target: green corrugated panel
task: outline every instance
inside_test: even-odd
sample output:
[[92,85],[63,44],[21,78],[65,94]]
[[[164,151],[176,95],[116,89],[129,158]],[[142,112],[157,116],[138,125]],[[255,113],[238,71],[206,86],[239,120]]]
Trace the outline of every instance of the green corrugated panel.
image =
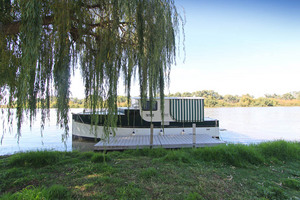
[[170,113],[173,119],[180,122],[190,122],[203,121],[204,119],[204,110],[203,99],[171,99],[170,102]]
[[204,121],[204,100],[203,99],[201,100],[202,108],[201,112],[202,116],[201,121]]

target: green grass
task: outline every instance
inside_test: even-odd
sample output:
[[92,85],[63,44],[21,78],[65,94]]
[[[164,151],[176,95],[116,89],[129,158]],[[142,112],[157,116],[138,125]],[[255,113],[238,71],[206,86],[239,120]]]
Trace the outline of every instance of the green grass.
[[37,168],[38,167],[42,167],[51,164],[55,164],[59,159],[60,153],[58,152],[41,151],[37,151],[35,152],[19,153],[11,156],[9,160],[9,164],[10,166],[23,167],[33,167]]
[[120,152],[95,153],[91,152],[57,152],[45,151],[21,153],[6,157],[0,157],[0,199],[181,199],[191,200],[214,199],[300,199],[300,144],[295,142],[274,141],[257,145],[225,145],[204,148],[171,150],[161,149],[151,149],[131,150]]
[[289,188],[297,190],[300,190],[300,180],[299,180],[292,178],[286,178],[288,179],[284,179],[282,182],[283,186],[289,187]]
[[103,162],[110,161],[110,157],[104,153],[100,153],[92,155],[91,160],[91,161],[95,163],[99,163]]
[[147,168],[143,170],[141,170],[140,177],[146,180],[156,176],[159,174],[158,170],[152,167],[148,167],[150,168]]
[[58,184],[54,184],[56,185],[52,185],[50,188],[46,189],[46,192],[49,199],[71,199],[70,192],[65,186]]
[[4,194],[1,198],[1,199],[14,200],[28,200],[47,199],[72,199],[70,194],[71,194],[67,188],[61,185],[54,185],[48,188],[35,187],[30,185],[23,189],[12,194],[8,193],[9,194]]
[[250,164],[259,165],[263,163],[264,163],[265,157],[258,151],[257,146],[252,145],[248,146],[243,145],[239,144],[233,145],[235,144],[230,144],[228,145],[222,145],[212,148],[195,149],[193,153],[193,155],[195,159],[209,162],[213,161],[215,162],[222,163],[238,167],[245,167],[249,165]]
[[296,159],[299,159],[300,155],[300,147],[299,143],[290,143],[283,141],[276,141],[274,142],[269,142],[263,143],[259,145],[258,146],[259,153],[261,153],[264,157],[269,159],[270,160],[272,159],[284,161]]

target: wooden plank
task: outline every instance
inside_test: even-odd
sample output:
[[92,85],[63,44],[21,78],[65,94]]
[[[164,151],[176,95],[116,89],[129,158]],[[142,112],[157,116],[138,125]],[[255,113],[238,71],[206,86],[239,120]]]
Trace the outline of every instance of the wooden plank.
[[162,147],[165,148],[177,148],[188,147],[192,147],[192,139],[190,135],[163,135],[159,137],[160,142]]
[[[160,148],[158,147],[166,148],[186,148],[195,146],[198,147],[212,146],[222,144],[224,144],[224,142],[213,138],[209,135],[201,134],[196,135],[196,143],[194,144],[193,138],[194,136],[190,134],[186,134],[182,135],[153,135],[153,143],[152,148]],[[131,136],[117,136],[109,138],[108,142],[104,141],[100,141],[94,145],[94,150],[122,150],[129,149],[150,148],[150,136],[141,136],[133,135]]]
[[193,147],[196,147],[196,124],[194,123],[192,124],[193,130]]
[[151,122],[150,129],[150,148],[154,147],[153,146],[153,130],[154,126]]
[[99,141],[94,147],[95,150],[118,150],[129,149],[144,148],[149,147],[149,137],[139,136],[116,136],[114,137],[110,137],[108,143],[104,141]]
[[196,147],[202,147],[213,146],[221,144],[225,144],[225,142],[211,137],[209,135],[203,134],[199,134],[197,135],[196,136]]

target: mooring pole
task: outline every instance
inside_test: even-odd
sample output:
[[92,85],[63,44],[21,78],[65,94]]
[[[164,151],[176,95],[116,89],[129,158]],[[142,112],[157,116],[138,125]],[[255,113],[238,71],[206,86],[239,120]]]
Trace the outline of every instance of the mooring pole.
[[196,124],[194,123],[192,124],[193,130],[193,146],[195,149],[196,143]]
[[152,123],[151,122],[150,129],[150,148],[154,147],[153,146],[153,129],[154,127]]

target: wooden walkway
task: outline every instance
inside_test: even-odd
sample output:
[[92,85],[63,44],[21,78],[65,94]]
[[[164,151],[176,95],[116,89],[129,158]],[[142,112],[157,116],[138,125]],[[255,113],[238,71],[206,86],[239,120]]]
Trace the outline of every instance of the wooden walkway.
[[129,136],[119,136],[111,137],[106,141],[101,140],[93,146],[95,151],[109,150],[117,150],[134,149],[149,148],[152,146],[152,148],[183,148],[200,147],[213,146],[226,143],[225,142],[215,139],[210,136],[205,134],[201,134],[195,135],[195,142],[192,134],[186,134],[182,135],[153,135],[153,144],[154,145],[150,145],[150,136],[139,136],[135,135]]

